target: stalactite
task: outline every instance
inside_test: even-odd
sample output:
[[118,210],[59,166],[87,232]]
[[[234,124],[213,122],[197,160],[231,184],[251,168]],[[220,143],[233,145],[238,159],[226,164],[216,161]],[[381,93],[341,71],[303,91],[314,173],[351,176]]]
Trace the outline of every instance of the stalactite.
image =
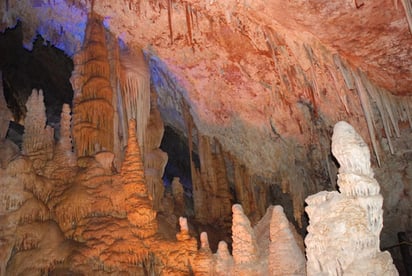
[[193,46],[192,32],[193,24],[193,19],[192,15],[191,8],[190,4],[186,3],[185,6],[186,24],[187,24],[188,36],[189,43],[187,43],[191,46]]
[[172,23],[173,9],[173,5],[172,1],[174,0],[167,0],[168,19],[169,29],[171,44],[173,44],[173,30]]
[[140,49],[137,49],[135,53],[124,51],[120,53],[120,69],[119,80],[121,91],[121,97],[123,101],[122,110],[119,109],[120,113],[124,114],[123,120],[127,122],[132,119],[135,119],[137,123],[137,137],[143,152],[145,152],[144,145],[145,147],[145,133],[150,115],[150,83],[149,70],[143,56],[143,54]]
[[352,90],[355,89],[355,86],[353,78],[351,71],[347,69],[346,65],[343,63],[338,54],[334,54],[333,56],[334,62],[337,67],[340,71],[344,79],[346,85],[348,89]]
[[365,120],[366,120],[372,146],[373,147],[378,164],[380,166],[381,164],[379,156],[379,152],[375,134],[375,129],[373,115],[368,96],[360,76],[357,73],[353,74],[353,78],[355,79],[356,89],[358,93],[362,108],[365,116]]
[[341,102],[344,107],[347,114],[348,115],[350,115],[351,114],[349,109],[348,104],[346,100],[344,95],[342,95],[340,86],[337,78],[333,70],[328,66],[327,65],[327,69],[333,80],[333,84],[337,94]]
[[364,75],[364,74],[361,75],[362,81],[365,85],[366,89],[369,94],[370,98],[375,101],[376,104],[379,112],[381,116],[382,122],[384,129],[388,142],[389,147],[392,154],[394,153],[394,150],[393,145],[391,139],[392,133],[391,128],[388,121],[388,117],[386,112],[388,112],[389,116],[389,118],[391,118],[392,123],[395,127],[395,125],[392,112],[390,108],[387,103],[385,104],[382,98],[382,96],[378,90],[378,88],[376,88],[368,81]]
[[410,0],[401,0],[402,4],[403,5],[406,16],[411,34],[412,36],[412,1]]
[[315,116],[318,117],[317,112],[318,114],[317,107],[317,101],[315,95],[315,91],[318,98],[320,98],[319,86],[318,86],[316,74],[315,69],[316,61],[311,47],[307,45],[304,45],[305,51],[306,49],[307,56],[310,61],[311,65],[310,70],[311,72],[312,84],[308,89],[310,93],[310,98],[312,102]]

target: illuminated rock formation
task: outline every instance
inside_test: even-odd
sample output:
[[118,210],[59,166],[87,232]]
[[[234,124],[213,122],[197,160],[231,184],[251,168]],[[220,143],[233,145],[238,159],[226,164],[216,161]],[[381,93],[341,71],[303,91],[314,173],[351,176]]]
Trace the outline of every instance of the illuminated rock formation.
[[342,121],[335,125],[332,140],[332,151],[341,166],[339,170],[338,181],[340,192],[323,192],[310,196],[305,200],[308,204],[306,210],[309,216],[310,223],[305,241],[307,249],[307,275],[329,275],[333,274],[358,275],[374,274],[379,275],[398,275],[389,253],[380,251],[380,243],[379,236],[383,225],[382,220],[382,207],[383,199],[379,192],[380,188],[378,183],[373,177],[373,172],[370,166],[370,155],[368,147],[352,126]]
[[[271,204],[284,204],[284,210],[296,225],[303,226],[304,197],[324,189],[335,190],[337,166],[330,154],[329,138],[332,123],[345,119],[355,124],[374,149],[373,165],[365,146],[353,148],[350,141],[360,144],[359,139],[348,137],[340,144],[336,141],[333,151],[341,165],[339,177],[340,192],[322,193],[308,199],[311,222],[307,244],[310,274],[358,274],[386,272],[378,267],[387,261],[388,274],[394,273],[387,254],[379,252],[379,234],[382,228],[382,193],[390,204],[393,213],[402,214],[402,224],[392,223],[393,228],[412,226],[410,182],[405,168],[410,156],[412,113],[411,96],[399,97],[391,94],[407,95],[412,80],[410,72],[411,38],[405,17],[410,19],[410,7],[402,0],[404,10],[397,1],[284,1],[280,0],[228,1],[83,1],[78,0],[44,1],[0,1],[3,19],[0,29],[12,26],[17,19],[27,20],[23,33],[26,46],[35,32],[44,33],[54,46],[66,49],[70,56],[76,48],[72,81],[75,94],[73,105],[73,146],[70,141],[70,112],[65,106],[62,113],[60,141],[56,145],[52,156],[53,135],[43,132],[46,122],[35,123],[28,113],[23,157],[8,141],[0,145],[0,197],[4,204],[0,217],[0,255],[2,274],[9,275],[34,273],[99,275],[104,274],[210,274],[271,275],[304,274],[302,247],[280,207],[267,207]],[[161,179],[168,156],[158,148],[165,128],[163,124],[176,127],[189,142],[194,208],[189,210],[182,200],[182,191],[173,187],[174,204],[167,204]],[[229,235],[232,202],[240,203],[233,208],[233,257],[229,253],[230,245],[220,242],[216,254],[212,254],[204,234],[200,235],[201,249],[197,249],[196,237],[204,228],[214,227],[219,233],[209,233],[210,247],[215,248],[216,234]],[[397,175],[396,181],[382,181],[382,191],[373,178],[371,166],[383,166],[378,170],[385,180]],[[157,231],[157,210],[170,221],[167,231]],[[181,228],[175,239],[177,216],[194,211],[195,215],[181,220]],[[22,263],[22,257],[34,254],[36,264]],[[47,230],[52,234],[50,248],[43,241]],[[163,61],[164,67],[154,61],[149,71],[145,59]],[[84,41],[82,35],[86,17],[91,11]],[[375,262],[376,271],[367,271],[365,267]],[[29,223],[33,225],[36,236],[31,236]],[[39,261],[40,252],[49,258]],[[4,129],[0,122],[0,139]]]
[[90,14],[88,21],[84,43],[81,51],[74,56],[75,70],[72,75],[71,82],[74,90],[73,111],[73,139],[76,151],[78,157],[92,155],[101,150],[114,151],[114,122],[113,91],[110,82],[110,66],[108,60],[108,54],[106,46],[105,31],[100,18],[94,14]]
[[44,175],[50,178],[63,180],[64,181],[68,181],[75,173],[75,168],[77,164],[76,156],[72,150],[73,147],[71,133],[71,110],[68,104],[64,104],[62,110],[61,114],[60,127],[60,137],[55,147],[54,152],[53,158],[46,165],[44,169]]
[[139,228],[139,237],[147,237],[153,235],[157,231],[156,213],[153,209],[151,200],[149,198],[144,175],[144,168],[136,135],[136,120],[129,120],[129,132],[128,145],[126,149],[125,158],[122,165],[120,174],[125,192],[125,198],[127,214],[127,218],[131,224]]
[[51,159],[53,155],[54,143],[54,131],[51,127],[46,125],[46,115],[44,101],[43,91],[34,89],[33,90],[31,95],[26,102],[27,112],[24,122],[25,128],[23,138],[22,153],[30,157],[33,162],[33,165],[36,170],[43,168],[47,161]]

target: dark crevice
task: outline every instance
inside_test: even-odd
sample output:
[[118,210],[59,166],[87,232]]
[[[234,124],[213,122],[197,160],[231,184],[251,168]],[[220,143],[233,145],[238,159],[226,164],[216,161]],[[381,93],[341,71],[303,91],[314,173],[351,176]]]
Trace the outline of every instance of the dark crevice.
[[22,26],[24,23],[19,22],[14,29],[8,29],[3,33],[0,34],[0,71],[2,71],[3,79],[4,95],[9,108],[12,112],[15,123],[22,123],[27,111],[25,105],[28,98],[34,88],[43,90],[47,119],[49,125],[55,128],[57,135],[59,126],[61,109],[64,103],[72,104],[73,92],[69,79],[73,70],[73,62],[65,53],[55,47],[38,35],[33,43],[33,47],[31,51],[26,50],[23,46],[23,42]]

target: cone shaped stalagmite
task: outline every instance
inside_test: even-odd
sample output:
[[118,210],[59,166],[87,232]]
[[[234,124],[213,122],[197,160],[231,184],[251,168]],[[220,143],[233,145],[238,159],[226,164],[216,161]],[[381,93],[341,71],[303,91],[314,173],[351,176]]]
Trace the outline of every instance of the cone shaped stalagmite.
[[105,32],[101,19],[97,15],[91,14],[88,20],[85,39],[82,50],[74,56],[75,69],[72,75],[71,82],[74,90],[73,127],[73,138],[77,155],[78,157],[92,155],[102,149],[113,151],[114,143],[114,121],[113,94],[112,88],[110,82],[110,67],[108,59],[108,52],[106,47]]
[[157,229],[155,220],[156,216],[156,212],[152,208],[152,203],[148,196],[148,193],[145,181],[144,169],[139,146],[136,136],[136,121],[132,119],[129,121],[128,144],[126,150],[125,157],[121,169],[121,178],[127,195],[126,202],[127,216],[131,224],[132,224],[138,227],[144,227],[145,231],[141,231],[140,235],[145,236],[149,236],[155,233]]
[[28,99],[26,105],[28,111],[25,118],[25,128],[23,138],[22,153],[30,157],[33,162],[33,165],[36,170],[40,170],[44,166],[46,162],[52,158],[54,143],[54,131],[50,126],[46,126],[46,112],[44,104],[44,98],[42,90],[33,89],[31,96]]

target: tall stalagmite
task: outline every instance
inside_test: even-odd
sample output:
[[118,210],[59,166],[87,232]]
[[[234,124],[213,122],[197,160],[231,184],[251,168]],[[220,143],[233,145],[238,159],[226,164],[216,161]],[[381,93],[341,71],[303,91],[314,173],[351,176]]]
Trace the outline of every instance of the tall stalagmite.
[[339,170],[338,181],[340,193],[336,191],[330,192],[323,191],[311,196],[306,199],[307,205],[306,210],[309,216],[310,223],[305,241],[307,249],[307,275],[398,275],[389,253],[380,251],[380,245],[379,235],[383,225],[382,214],[383,199],[379,192],[381,188],[373,175],[370,163],[370,153],[367,145],[356,131],[348,123],[341,121],[335,125],[332,140],[332,151],[341,166]]
[[70,179],[75,173],[75,168],[77,164],[76,156],[72,150],[73,144],[72,145],[71,124],[71,110],[69,104],[64,104],[62,110],[61,114],[60,127],[60,138],[56,144],[54,152],[53,159],[48,162],[45,167],[43,174],[51,178],[55,178],[66,181]]
[[33,167],[37,170],[43,168],[47,161],[51,159],[53,155],[54,139],[54,131],[50,126],[46,126],[47,119],[46,116],[46,112],[44,104],[44,98],[42,90],[33,89],[31,96],[27,100],[26,106],[28,110],[24,122],[25,126],[22,149],[23,154],[29,156],[33,163]]
[[108,53],[106,45],[105,32],[101,19],[96,14],[89,15],[84,43],[82,49],[74,57],[75,69],[71,78],[71,82],[74,90],[73,127],[73,138],[77,155],[78,157],[91,155],[102,150],[114,151],[114,121],[113,92],[110,81],[110,67],[108,59]]
[[128,128],[129,130],[128,134],[129,136],[124,160],[121,169],[121,177],[124,189],[126,192],[127,197],[125,198],[126,202],[127,218],[131,224],[137,227],[136,234],[137,232],[139,237],[147,237],[153,235],[157,231],[156,212],[152,208],[152,203],[148,195],[148,191],[146,185],[144,173],[144,168],[138,142],[136,136],[136,120],[130,120]]

